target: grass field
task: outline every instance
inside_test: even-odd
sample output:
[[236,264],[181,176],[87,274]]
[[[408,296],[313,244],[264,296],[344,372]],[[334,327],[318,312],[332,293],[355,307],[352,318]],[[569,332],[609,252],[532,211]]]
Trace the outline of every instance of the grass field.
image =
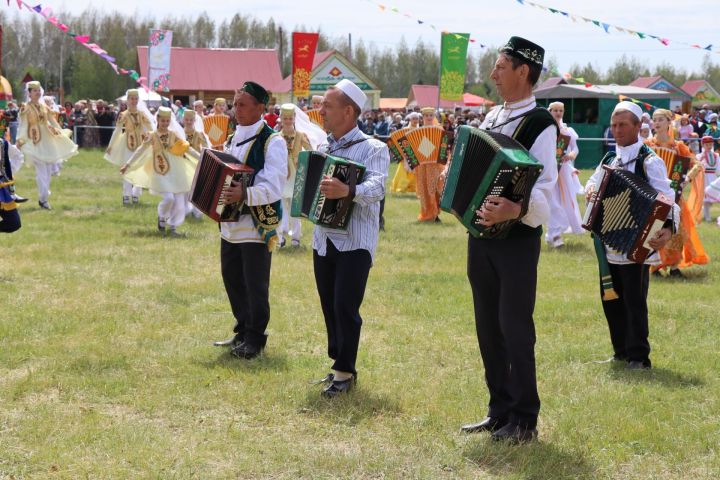
[[[229,336],[233,322],[219,272],[219,242],[216,224],[207,219],[184,223],[185,239],[162,238],[155,229],[157,197],[145,194],[139,207],[122,207],[120,174],[94,150],[74,158],[53,181],[52,212],[38,210],[33,169],[25,168],[18,173],[18,192],[34,199],[21,207],[23,229],[4,237],[0,265],[0,479],[150,478],[397,479],[493,478],[498,479],[712,479],[720,478],[720,403],[718,262],[688,270],[686,280],[652,279],[649,302],[653,371],[631,373],[616,365],[596,363],[612,353],[598,295],[596,262],[588,236],[569,238],[563,250],[542,249],[536,312],[538,381],[542,403],[539,443],[515,448],[492,443],[485,435],[462,436],[458,426],[485,416],[487,395],[475,333],[470,291],[465,272],[466,235],[457,221],[444,213],[441,224],[421,225],[414,221],[420,205],[413,195],[387,196],[386,232],[382,232],[363,307],[364,324],[358,362],[359,388],[351,396],[332,403],[319,398],[320,387],[307,384],[327,373],[326,337],[312,272],[310,224],[304,223],[304,248],[275,252],[272,265],[270,339],[263,357],[243,362],[212,346],[211,341]],[[704,244],[715,261],[720,257],[720,229],[711,223],[699,226]]]

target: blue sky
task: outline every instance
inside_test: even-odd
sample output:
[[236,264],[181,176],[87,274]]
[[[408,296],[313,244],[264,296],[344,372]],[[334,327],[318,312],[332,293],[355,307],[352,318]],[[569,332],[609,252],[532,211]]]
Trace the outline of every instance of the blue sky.
[[[410,45],[421,39],[428,44],[439,45],[439,33],[400,14],[380,10],[375,4],[380,3],[449,31],[468,32],[481,44],[502,45],[510,35],[524,36],[545,47],[548,55],[555,56],[563,73],[574,63],[592,63],[604,70],[624,53],[655,65],[664,61],[689,71],[699,71],[705,52],[671,43],[667,48],[655,40],[642,40],[630,35],[613,31],[609,35],[598,27],[582,22],[574,23],[567,18],[528,6],[522,6],[515,0],[305,0],[248,0],[237,2],[207,0],[203,2],[168,0],[121,0],[122,8],[110,7],[113,3],[93,0],[57,1],[49,0],[42,5],[79,13],[91,4],[96,8],[163,18],[172,12],[181,15],[193,15],[205,10],[217,23],[237,12],[247,13],[264,20],[271,18],[289,28],[302,24],[308,27],[321,26],[323,31],[334,36],[346,36],[351,33],[355,42],[360,38],[380,49],[391,48],[403,37]],[[540,4],[623,27],[686,43],[713,44],[715,52],[720,50],[720,3],[716,0],[659,0],[642,2],[625,0],[583,1],[573,0],[536,0]],[[711,59],[720,64],[720,54],[712,53]],[[480,52],[480,46],[472,45],[471,52]]]

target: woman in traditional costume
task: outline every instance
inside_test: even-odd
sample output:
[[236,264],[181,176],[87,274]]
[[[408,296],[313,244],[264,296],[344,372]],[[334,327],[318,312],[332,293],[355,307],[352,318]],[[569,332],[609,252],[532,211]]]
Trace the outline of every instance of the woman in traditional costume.
[[[415,173],[410,168],[406,160],[402,159],[399,163],[391,184],[391,193],[416,193],[416,180]],[[411,129],[418,128],[421,116],[418,112],[411,112],[408,116],[409,125],[404,128]]]
[[720,161],[720,157],[713,149],[714,139],[709,136],[702,137],[702,152],[697,155],[698,162],[701,163],[704,169],[704,190],[703,217],[705,221],[712,221],[710,210],[712,203],[720,203],[720,182],[717,176],[718,162]]
[[553,248],[561,247],[564,243],[562,237],[562,233],[570,233],[579,235],[584,234],[577,198],[577,194],[583,190],[578,178],[578,173],[574,166],[574,161],[579,152],[577,141],[578,135],[573,128],[569,127],[563,122],[564,106],[563,102],[552,102],[548,108],[551,114],[556,121],[560,130],[556,154],[558,169],[558,179],[551,193],[550,204],[551,211],[545,240]]
[[[126,163],[148,137],[155,127],[155,120],[145,104],[139,97],[139,90],[130,88],[126,93],[127,110],[122,111],[117,120],[115,128],[104,156],[107,161],[117,166],[121,166]],[[123,180],[123,195],[122,200],[124,206],[131,203],[137,204],[142,191],[142,187],[134,186],[129,181]]]
[[[709,259],[699,238],[691,210],[681,194],[678,204],[680,208],[680,222],[678,231],[660,252],[661,265],[652,268],[658,273],[663,269],[669,269],[669,276],[683,277],[679,269],[696,264],[701,265],[707,264]],[[693,154],[684,142],[674,140],[671,134],[672,121],[674,116],[668,109],[656,109],[653,115],[653,122],[656,132],[655,136],[645,142],[650,147],[665,161],[669,176],[672,165],[671,161],[677,156],[688,157],[692,159],[692,165],[686,177],[691,181],[701,169],[697,163]]]
[[[186,140],[191,148],[200,153],[206,148],[210,148],[210,142],[208,136],[204,132],[203,118],[199,116],[195,110],[186,109],[183,113],[183,126]],[[190,201],[190,191],[186,196],[186,215],[191,215],[196,219],[202,219],[202,214]]]
[[151,193],[161,195],[162,199],[158,205],[158,229],[163,233],[169,226],[170,236],[178,236],[176,229],[184,222],[186,211],[186,195],[190,190],[195,170],[200,154],[188,144],[183,130],[177,122],[170,108],[160,106],[156,116],[157,130],[152,132],[144,143],[134,152],[130,158],[120,169],[126,180],[140,187],[150,189]]
[[42,100],[44,92],[39,82],[31,81],[26,84],[26,103],[20,112],[20,123],[18,131],[17,144],[24,156],[27,163],[34,166],[36,171],[36,179],[39,195],[38,204],[42,208],[50,211],[51,207],[48,202],[50,191],[50,184],[54,165],[61,163],[78,154],[78,147],[72,140],[62,133],[60,126],[55,119],[54,115]]

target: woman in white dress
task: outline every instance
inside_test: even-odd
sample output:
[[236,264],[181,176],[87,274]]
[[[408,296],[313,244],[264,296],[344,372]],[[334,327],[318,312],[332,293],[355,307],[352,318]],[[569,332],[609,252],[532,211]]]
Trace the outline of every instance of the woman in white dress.
[[574,161],[579,152],[577,141],[578,136],[575,130],[563,123],[564,107],[563,102],[554,102],[549,105],[549,111],[555,119],[560,129],[558,140],[557,158],[558,164],[558,179],[551,193],[550,206],[551,212],[546,235],[546,242],[553,248],[561,247],[564,243],[562,233],[582,234],[586,231],[581,227],[582,221],[576,196],[583,190],[578,178],[578,173],[574,166]]

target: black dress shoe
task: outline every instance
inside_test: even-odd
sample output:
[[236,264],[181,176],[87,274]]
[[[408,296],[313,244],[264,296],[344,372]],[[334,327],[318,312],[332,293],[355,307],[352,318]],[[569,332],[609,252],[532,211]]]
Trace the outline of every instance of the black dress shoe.
[[669,272],[669,277],[685,278],[685,275],[677,268],[671,268]]
[[28,201],[28,198],[22,197],[18,195],[13,195],[13,200],[17,203],[24,203]]
[[334,398],[342,394],[348,393],[350,391],[354,388],[356,382],[356,378],[354,375],[350,378],[342,381],[334,380],[326,387],[325,387],[321,393],[322,396],[326,398]]
[[244,342],[232,348],[230,352],[233,356],[240,358],[247,359],[252,359],[258,356],[263,352],[263,348],[250,344]]
[[480,422],[471,424],[463,425],[461,428],[461,432],[466,433],[477,433],[486,431],[491,433],[497,431],[503,427],[507,424],[507,420],[502,418],[492,417],[488,416]]
[[651,369],[651,365],[649,361],[650,360],[646,361],[628,361],[626,368],[628,370],[647,370]]
[[537,429],[533,428],[524,427],[514,423],[509,423],[492,434],[491,438],[495,441],[504,441],[513,444],[527,443],[536,440],[538,435]]
[[229,346],[230,347],[235,347],[243,342],[243,335],[237,334],[232,337],[225,340],[212,342],[214,346],[223,347]]
[[42,209],[51,210],[53,209],[47,201],[39,201],[38,204]]

